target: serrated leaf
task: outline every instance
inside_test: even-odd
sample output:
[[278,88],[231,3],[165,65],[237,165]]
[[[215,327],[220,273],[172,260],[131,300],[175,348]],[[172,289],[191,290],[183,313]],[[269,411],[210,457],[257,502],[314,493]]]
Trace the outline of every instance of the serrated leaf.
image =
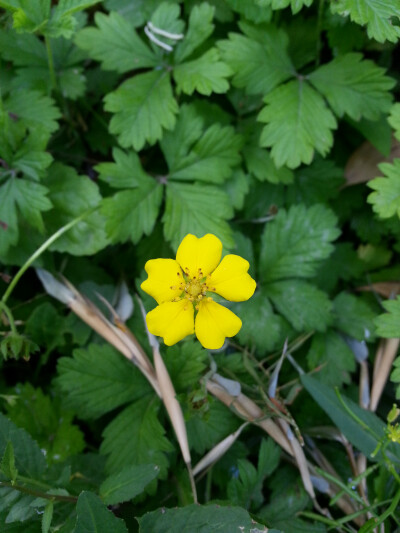
[[190,341],[167,348],[166,353],[162,355],[167,368],[176,391],[186,391],[198,382],[208,363],[208,356],[206,352],[199,343]]
[[[400,357],[398,357],[394,360],[393,365],[393,369],[390,375],[390,380],[394,383],[400,383]],[[396,386],[396,399],[400,399],[400,386]],[[399,315],[400,317],[400,313],[399,311]],[[399,327],[398,330],[399,332]]]
[[375,320],[377,335],[386,338],[396,338],[400,336],[400,295],[394,300],[390,300],[383,302],[383,306],[387,312],[377,317]]
[[336,225],[337,221],[336,217],[330,209],[320,204],[307,208],[302,204],[292,206],[288,211],[280,210],[274,219],[266,225],[262,238],[262,243],[260,257],[260,278],[266,282],[293,277],[312,277],[315,273],[322,260],[326,259],[333,251],[332,242],[339,236],[340,232]]
[[390,125],[394,130],[394,135],[396,139],[400,140],[400,103],[395,103],[392,107],[388,119],[387,119]]
[[362,55],[357,53],[350,53],[336,57],[331,62],[320,67],[307,77],[314,86],[318,90],[325,96],[334,112],[341,118],[345,113],[357,121],[364,117],[370,120],[377,120],[382,113],[386,113],[391,108],[392,96],[389,90],[395,85],[395,80],[385,76],[385,70],[369,60],[364,60]]
[[254,27],[247,23],[241,22],[240,26],[246,35],[231,33],[228,40],[219,41],[218,46],[223,60],[231,67],[235,74],[232,80],[234,87],[245,88],[247,94],[266,94],[278,85],[294,75],[294,69],[286,51],[288,43],[288,38],[284,31],[273,26]]
[[[63,226],[90,209],[100,205],[101,197],[97,185],[86,176],[79,176],[73,168],[56,162],[50,168],[46,177],[43,181],[50,191],[49,196],[54,208],[46,214],[45,223],[48,233],[52,234]],[[105,220],[99,212],[94,211],[77,224],[53,243],[50,249],[54,251],[67,252],[73,255],[90,255],[105,247],[108,243],[105,231]]]
[[42,518],[42,533],[48,533],[50,528],[53,516],[54,505],[53,501],[49,501],[45,507]]
[[146,380],[140,373],[137,368],[126,360],[112,348],[107,345],[101,346],[92,344],[86,349],[76,349],[73,353],[73,358],[62,357],[58,362],[58,374],[57,381],[65,395],[65,405],[79,411],[81,418],[96,418],[128,402],[142,397],[150,392],[150,388]]
[[40,92],[21,89],[21,90],[13,92],[5,102],[4,109],[16,116],[17,119],[23,121],[25,126],[34,130],[41,128],[46,132],[51,133],[58,129],[58,124],[56,121],[61,115],[52,98],[42,95]]
[[215,7],[205,2],[198,5],[194,5],[190,12],[189,18],[188,29],[183,39],[176,47],[174,56],[177,63],[181,63],[185,59],[191,55],[212,33],[215,25],[212,22],[214,15]]
[[144,464],[142,465],[127,466],[120,472],[109,477],[102,483],[99,489],[99,494],[101,498],[106,505],[113,505],[127,501],[142,493],[149,483],[158,476],[160,470],[159,467],[153,464]]
[[290,168],[297,168],[301,163],[310,164],[316,151],[323,156],[327,154],[333,143],[332,131],[336,126],[335,117],[327,107],[322,97],[305,80],[293,80],[275,89],[264,98],[264,102],[267,104],[259,114],[257,120],[267,123],[262,132],[260,140],[260,146],[271,147],[271,155],[277,167],[286,165]]
[[74,533],[101,533],[107,531],[115,533],[129,533],[123,520],[116,517],[106,506],[94,493],[87,491],[83,491],[79,496],[76,508],[77,517],[75,526]]
[[247,0],[245,3],[241,0],[225,0],[228,5],[235,11],[239,13],[244,16],[244,18],[255,23],[268,22],[271,20],[272,14],[272,10],[265,6],[261,5],[255,0]]
[[137,154],[133,151],[125,152],[115,147],[112,152],[113,154],[114,163],[103,162],[94,167],[99,174],[99,179],[105,182],[112,187],[117,188],[132,188],[140,186],[140,184],[145,183],[149,178],[148,174],[144,172]]
[[374,192],[370,193],[367,199],[368,203],[372,204],[372,207],[375,213],[377,213],[380,218],[386,219],[396,215],[400,217],[400,159],[394,159],[392,164],[388,163],[381,163],[379,166],[380,171],[384,174],[385,177],[378,177],[368,182],[367,186],[374,190]]
[[231,203],[235,210],[239,210],[243,208],[244,200],[249,190],[249,177],[244,172],[240,170],[236,170],[233,174],[231,178],[225,183],[224,189],[228,194],[231,200]]
[[3,456],[8,443],[11,442],[14,452],[15,462],[15,466],[19,473],[34,479],[40,479],[46,468],[46,460],[38,445],[25,430],[19,428],[0,412],[0,456]]
[[400,27],[392,23],[391,18],[398,16],[400,9],[400,0],[338,0],[330,5],[332,13],[337,13],[345,17],[349,17],[353,22],[367,27],[367,33],[370,38],[382,43],[386,40],[396,43],[400,35]]
[[267,295],[272,301],[277,310],[286,318],[297,331],[310,331],[314,330],[323,332],[331,322],[331,313],[332,305],[326,293],[309,283],[302,280],[287,280],[270,283],[265,287]]
[[181,533],[184,531],[207,531],[207,533],[218,533],[224,531],[240,531],[243,533],[267,532],[272,533],[281,533],[273,529],[268,529],[264,526],[255,522],[243,508],[233,506],[225,507],[214,504],[202,506],[197,504],[191,504],[182,508],[166,509],[152,511],[137,519],[140,527],[140,533]]
[[313,336],[310,348],[307,354],[308,369],[312,370],[319,369],[314,375],[317,380],[326,385],[333,386],[340,386],[344,383],[349,384],[351,381],[350,373],[356,369],[356,361],[353,353],[342,337],[342,336],[331,330],[325,333],[317,333]]
[[239,331],[238,336],[240,343],[251,348],[255,347],[258,353],[264,354],[274,349],[281,337],[282,317],[274,313],[270,302],[265,291],[262,287],[252,297],[248,302],[240,303],[236,303],[232,306],[232,310],[239,316],[243,317],[241,330]]
[[232,168],[240,163],[240,149],[242,145],[242,137],[236,134],[232,126],[223,126],[215,122],[203,132],[204,121],[196,112],[192,106],[183,106],[174,131],[166,133],[160,143],[167,160],[170,172],[169,179],[173,180],[204,181],[214,183],[221,183],[232,175]]
[[110,132],[118,136],[119,143],[126,148],[132,146],[138,151],[144,147],[146,141],[153,144],[162,137],[164,129],[170,130],[174,128],[178,106],[176,101],[173,97],[169,74],[161,70],[137,75],[127,80],[117,90],[105,95],[105,110],[115,114],[110,121]]
[[21,216],[32,226],[36,228],[40,231],[44,231],[42,212],[47,211],[53,206],[47,195],[48,189],[40,184],[23,179],[8,179],[0,188],[0,219],[4,226],[0,227],[1,236],[0,241],[0,255],[5,254],[10,246],[14,246],[18,241],[19,236],[18,217],[17,213]]
[[174,67],[173,74],[174,79],[177,85],[178,92],[181,91],[186,94],[191,95],[195,90],[201,94],[208,96],[213,92],[219,94],[227,92],[229,88],[229,83],[226,78],[232,74],[231,68],[225,63],[220,60],[219,54],[216,48],[211,48],[199,58],[188,62],[183,63]]
[[13,30],[0,29],[0,53],[2,57],[13,62],[16,66],[41,66],[46,60],[46,50],[44,45],[37,36],[26,34],[18,34]]
[[334,323],[337,328],[344,333],[360,341],[366,340],[370,341],[374,339],[374,327],[373,320],[376,314],[367,302],[358,297],[345,292],[342,292],[335,297],[333,303]]
[[22,32],[24,31],[32,33],[42,30],[46,27],[50,16],[50,6],[51,8],[50,0],[32,0],[28,2],[21,0],[12,3],[16,9],[13,12],[13,19],[14,23],[13,27],[18,31]]
[[305,6],[310,6],[314,0],[258,0],[259,5],[264,6],[270,7],[275,10],[278,9],[283,9],[290,6],[293,14],[297,13]]
[[186,234],[191,233],[199,237],[209,233],[216,235],[227,249],[233,248],[234,243],[232,237],[232,233],[227,221],[233,214],[228,195],[216,187],[198,184],[181,184],[170,182],[166,190],[166,209],[163,217],[165,238],[171,242],[173,248],[177,248]]
[[274,184],[282,183],[285,184],[292,184],[294,177],[293,172],[289,169],[285,167],[277,168],[272,160],[268,150],[262,148],[256,145],[246,145],[243,149],[243,153],[248,171],[254,175],[259,181],[267,181]]
[[107,470],[110,474],[119,472],[124,466],[143,464],[157,464],[161,469],[164,473],[169,462],[166,453],[172,451],[173,447],[165,436],[165,430],[156,416],[161,402],[153,397],[144,397],[123,410],[105,429],[103,433],[103,441],[100,448],[101,453],[107,455]]
[[147,177],[145,183],[142,177],[143,182],[139,187],[132,190],[126,190],[118,192],[113,196],[103,200],[101,210],[106,219],[106,231],[112,242],[125,242],[130,238],[134,244],[139,242],[143,235],[150,235],[153,230],[156,221],[163,196],[163,186],[155,180]]
[[137,69],[156,66],[159,60],[154,54],[140,38],[137,34],[132,24],[117,12],[111,12],[108,16],[100,12],[96,12],[95,17],[97,28],[93,27],[87,27],[78,32],[75,38],[75,43],[82,49],[88,52],[89,56],[101,62],[103,70],[113,70],[122,73]]

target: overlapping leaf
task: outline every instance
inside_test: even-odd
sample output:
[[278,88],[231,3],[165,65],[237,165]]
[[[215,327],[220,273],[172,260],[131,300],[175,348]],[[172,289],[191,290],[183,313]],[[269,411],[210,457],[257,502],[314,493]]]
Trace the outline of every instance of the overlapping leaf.
[[372,204],[373,210],[377,213],[379,217],[386,219],[391,217],[397,214],[400,218],[400,159],[394,159],[393,163],[382,163],[379,167],[385,177],[378,177],[369,182],[368,181],[368,186],[375,190],[368,197],[367,201]]
[[177,63],[181,63],[185,59],[191,55],[212,33],[215,25],[212,22],[216,8],[205,2],[198,5],[194,5],[190,13],[188,27],[187,31],[183,40],[177,45],[174,56]]

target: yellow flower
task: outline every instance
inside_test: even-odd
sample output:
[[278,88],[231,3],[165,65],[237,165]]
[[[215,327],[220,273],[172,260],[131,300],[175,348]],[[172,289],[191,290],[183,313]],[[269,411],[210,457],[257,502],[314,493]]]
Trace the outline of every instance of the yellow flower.
[[173,345],[188,335],[195,333],[201,344],[208,349],[217,349],[222,347],[226,337],[231,337],[237,334],[243,322],[232,312],[214,301],[210,294],[215,293],[230,301],[245,301],[254,294],[256,283],[247,272],[249,267],[248,261],[236,255],[227,255],[221,261],[222,243],[215,235],[208,234],[201,238],[188,234],[181,243],[177,252],[176,259],[156,259],[147,261],[145,268],[149,278],[140,285],[142,289],[156,300],[159,305],[147,314],[146,320],[149,331],[153,334],[164,338],[165,345]]

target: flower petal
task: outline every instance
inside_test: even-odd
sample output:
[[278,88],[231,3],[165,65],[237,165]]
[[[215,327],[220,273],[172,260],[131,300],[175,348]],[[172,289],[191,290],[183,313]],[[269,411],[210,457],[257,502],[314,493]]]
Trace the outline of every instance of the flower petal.
[[253,294],[256,287],[256,283],[247,272],[249,267],[248,261],[236,255],[226,255],[213,273],[208,278],[207,283],[211,292],[216,292],[224,298],[235,302],[248,300]]
[[237,334],[241,327],[242,323],[240,319],[230,310],[213,301],[204,300],[199,305],[199,310],[195,322],[195,332],[198,339],[205,349],[218,349],[222,347],[226,337],[231,337]]
[[148,260],[145,265],[145,269],[148,274],[148,279],[141,284],[141,289],[151,296],[160,304],[167,301],[171,301],[182,293],[182,289],[177,288],[184,281],[180,267],[177,261],[170,259],[161,259]]
[[200,268],[204,277],[210,274],[217,266],[220,261],[222,252],[222,243],[215,235],[207,234],[201,238],[199,238],[189,233],[182,241],[177,252],[176,259],[184,271],[188,268],[190,277],[197,276]]
[[193,305],[185,299],[175,302],[166,302],[161,304],[147,314],[146,319],[147,325],[150,333],[164,338],[165,345],[171,346],[181,340],[188,335],[194,333],[194,312]]

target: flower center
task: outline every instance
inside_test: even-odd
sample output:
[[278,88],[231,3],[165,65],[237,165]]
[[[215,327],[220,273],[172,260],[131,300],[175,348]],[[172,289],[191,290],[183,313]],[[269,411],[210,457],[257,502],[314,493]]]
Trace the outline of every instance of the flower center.
[[[184,299],[186,299],[194,304],[196,309],[198,309],[200,301],[206,296],[206,292],[211,288],[207,284],[207,279],[199,268],[197,276],[190,277],[190,273],[188,268],[184,268],[184,275],[178,272],[177,275],[180,280],[180,284],[177,286],[170,286],[172,290],[180,289],[183,293],[172,301],[178,301]],[[212,300],[211,296],[206,299]]]

